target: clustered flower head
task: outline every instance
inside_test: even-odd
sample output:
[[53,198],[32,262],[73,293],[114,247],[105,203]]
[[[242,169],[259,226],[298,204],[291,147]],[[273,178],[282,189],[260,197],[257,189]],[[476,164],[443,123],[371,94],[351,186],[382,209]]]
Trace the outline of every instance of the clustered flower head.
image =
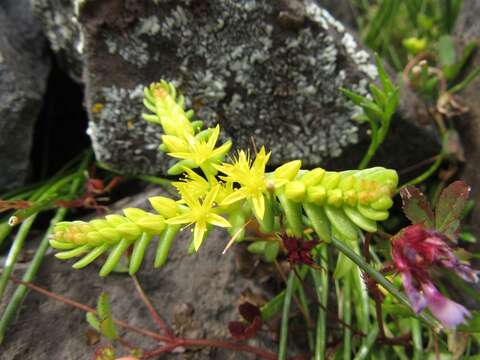
[[442,234],[434,230],[425,229],[422,224],[415,224],[404,229],[392,240],[392,255],[394,266],[402,278],[405,291],[415,312],[419,312],[426,307],[447,327],[453,328],[464,322],[466,317],[470,315],[469,311],[463,306],[447,298],[439,292],[433,283],[432,271],[436,268],[442,268],[453,271],[465,281],[474,282],[478,281],[477,273],[467,264],[460,261],[455,255],[453,250],[448,244],[448,239]]

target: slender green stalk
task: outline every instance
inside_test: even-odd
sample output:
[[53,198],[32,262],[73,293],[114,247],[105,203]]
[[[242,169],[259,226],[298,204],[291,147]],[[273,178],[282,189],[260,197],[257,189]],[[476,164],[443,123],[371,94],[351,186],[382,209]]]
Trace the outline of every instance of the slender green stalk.
[[322,271],[311,269],[311,273],[314,281],[317,296],[319,303],[323,306],[318,308],[315,349],[314,360],[326,360],[326,342],[327,314],[326,310],[328,305],[328,293],[329,289],[328,276],[328,249],[324,245],[320,251],[320,255],[322,259]]
[[354,360],[362,360],[366,359],[370,352],[373,345],[374,345],[375,341],[377,338],[379,330],[378,327],[374,327],[369,333],[359,350],[354,358]]
[[[38,214],[39,213],[33,213],[22,223],[16,235],[9,252],[0,280],[0,300],[3,296],[7,285],[17,259],[23,247],[26,238],[30,229]],[[41,201],[47,199],[57,192],[74,179],[83,176],[76,172],[66,176],[58,180],[54,183],[49,187],[45,190],[46,185],[33,196],[31,199]],[[44,190],[43,193],[39,191]]]
[[351,294],[352,286],[352,281],[351,274],[349,274],[344,277],[343,284],[343,294],[342,298],[343,320],[344,323],[350,325],[344,327],[343,352],[343,360],[350,360],[352,351],[352,332],[350,326],[352,322],[351,305],[351,300],[352,292]]
[[366,168],[376,152],[378,147],[377,136],[377,131],[372,131],[371,137],[371,141],[366,153],[365,154],[360,163],[358,166],[358,169],[361,170]]
[[412,317],[411,322],[411,326],[413,345],[413,359],[416,360],[421,360],[423,356],[423,348],[421,330],[421,325],[418,319],[413,319]]
[[[403,360],[410,360],[406,355],[404,346],[396,345],[395,346],[394,344],[393,349],[396,354],[398,359]],[[385,333],[389,338],[394,337],[394,335],[390,330],[388,326],[386,326],[384,327]]]
[[9,225],[7,221],[0,223],[0,247],[3,243],[3,242],[11,232],[12,231],[12,227]]
[[[31,282],[36,275],[46,252],[49,246],[49,237],[56,223],[62,221],[67,211],[64,207],[57,210],[56,214],[52,219],[48,230],[43,238],[29,267],[22,278],[22,281],[27,282]],[[19,306],[23,300],[28,290],[24,285],[19,285],[15,291],[0,320],[0,344],[2,343],[7,329],[15,315]]]
[[294,290],[295,275],[294,271],[291,271],[288,278],[287,282],[287,286],[285,292],[285,296],[283,305],[280,336],[278,356],[278,360],[285,360],[287,357],[288,330],[289,316],[291,303]]
[[18,256],[22,250],[24,242],[28,234],[30,229],[34,222],[38,214],[34,214],[25,220],[20,227],[16,235],[9,252],[0,278],[0,299],[2,299],[7,285],[15,264]]
[[442,153],[438,155],[438,156],[434,163],[424,172],[415,178],[409,181],[405,184],[400,187],[401,188],[411,185],[415,185],[424,181],[434,174],[440,166],[444,159],[444,154]]
[[353,285],[352,292],[355,298],[359,302],[356,302],[356,308],[357,318],[360,330],[365,334],[369,333],[369,299],[366,287],[364,282],[359,268],[355,266],[352,274],[353,280]]
[[[357,254],[347,245],[334,237],[332,237],[332,245],[338,250],[343,253],[362,269],[362,270],[368,274],[382,286],[402,304],[406,306],[411,310],[410,304],[407,298],[389,281],[379,272],[367,263],[365,261],[362,257]],[[426,313],[422,313],[418,316],[428,324],[428,325],[436,330],[442,329],[441,325],[430,315]]]
[[172,185],[172,181],[168,179],[154,176],[144,175],[137,175],[136,178],[150,183],[155,184],[160,186],[166,190],[172,190],[173,186]]
[[302,284],[299,279],[295,279],[299,282],[299,286],[297,287],[298,297],[300,301],[300,304],[303,308],[308,321],[307,322],[307,339],[309,348],[313,353],[314,347],[314,343],[313,324],[311,320],[311,314],[307,298]]

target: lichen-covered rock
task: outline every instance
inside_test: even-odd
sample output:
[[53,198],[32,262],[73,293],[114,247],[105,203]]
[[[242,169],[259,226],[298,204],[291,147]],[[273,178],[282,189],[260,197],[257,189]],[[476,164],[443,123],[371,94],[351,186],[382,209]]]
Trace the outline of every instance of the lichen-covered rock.
[[79,5],[82,3],[82,0],[30,0],[34,15],[39,19],[44,34],[50,43],[50,47],[57,56],[57,60],[60,66],[76,81],[81,82],[82,69],[83,39],[77,19]]
[[[89,133],[98,159],[126,172],[158,173],[164,171],[172,160],[157,151],[161,134],[158,127],[147,124],[141,119],[142,105],[142,87],[163,78],[174,82],[187,98],[187,104],[196,111],[197,117],[210,123],[218,122],[238,148],[251,147],[253,138],[256,146],[264,145],[272,151],[271,165],[297,158],[302,159],[306,167],[320,165],[333,168],[356,165],[369,141],[364,129],[351,120],[358,110],[338,92],[342,86],[365,93],[368,82],[376,79],[377,71],[369,53],[358,44],[357,39],[314,0],[249,0],[238,2],[223,0],[204,0],[78,1],[70,0],[69,9],[78,9],[73,21],[78,34],[69,37],[69,49],[77,42],[76,50],[82,50],[83,77],[86,87],[86,102],[90,120]],[[417,149],[411,161],[433,155],[435,144],[432,136],[412,123],[407,123],[408,132],[419,130],[424,146]],[[49,5],[47,15],[51,19],[59,0],[35,0]],[[57,29],[60,35],[47,35],[58,43],[62,33],[69,33],[70,26]],[[404,121],[399,121],[397,126],[405,142]],[[396,159],[405,162],[405,153],[397,151]]]
[[47,45],[39,26],[31,14],[29,0],[5,0],[0,3],[0,162],[2,169],[0,176],[0,190],[10,188],[21,185],[28,175],[34,124],[42,105],[42,99],[45,89],[50,64],[49,59],[46,55]]

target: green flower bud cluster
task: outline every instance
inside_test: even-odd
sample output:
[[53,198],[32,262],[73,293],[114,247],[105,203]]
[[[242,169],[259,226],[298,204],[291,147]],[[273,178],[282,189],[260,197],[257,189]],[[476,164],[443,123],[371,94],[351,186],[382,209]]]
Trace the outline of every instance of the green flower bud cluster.
[[100,271],[100,276],[106,276],[113,270],[129,247],[133,245],[133,251],[130,259],[129,270],[130,274],[136,273],[141,265],[147,247],[155,235],[160,235],[161,239],[159,243],[155,263],[157,267],[163,264],[170,248],[173,238],[180,227],[166,224],[165,220],[176,215],[180,208],[174,200],[160,196],[149,198],[151,204],[158,214],[154,214],[137,208],[127,208],[123,210],[124,216],[116,214],[108,215],[103,219],[96,219],[89,222],[80,221],[66,222],[60,222],[55,227],[50,242],[51,247],[62,251],[55,255],[62,260],[83,256],[80,260],[73,264],[74,268],[79,269],[88,265],[103,254],[109,252],[107,259]]
[[[377,221],[385,220],[389,217],[388,210],[393,204],[391,197],[396,188],[398,181],[398,176],[395,171],[379,167],[369,169],[338,172],[329,172],[319,168],[304,172],[298,175],[295,180],[288,182],[284,187],[283,191],[284,197],[294,203],[302,203],[306,213],[314,225],[316,221],[311,217],[326,217],[331,224],[331,230],[342,238],[354,241],[357,237],[357,227],[368,232],[375,232],[377,228]],[[330,237],[327,229],[324,225],[322,233],[324,239],[328,241]]]
[[215,165],[219,164],[230,150],[232,144],[230,139],[216,149],[216,145],[220,131],[220,127],[202,129],[204,121],[198,120],[191,121],[194,114],[193,110],[185,110],[185,98],[181,95],[177,96],[176,90],[172,83],[163,81],[152,84],[144,90],[144,106],[154,114],[143,114],[143,118],[147,121],[161,125],[163,129],[162,142],[160,150],[175,158],[181,159],[167,171],[169,175],[179,175],[183,173],[185,168],[191,169],[200,167],[206,174],[213,175],[217,173]]

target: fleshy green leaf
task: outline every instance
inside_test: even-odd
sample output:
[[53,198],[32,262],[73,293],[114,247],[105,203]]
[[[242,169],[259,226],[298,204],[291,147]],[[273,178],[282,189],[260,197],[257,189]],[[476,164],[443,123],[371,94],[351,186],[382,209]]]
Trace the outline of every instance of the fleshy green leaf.
[[249,252],[256,254],[262,254],[266,251],[265,250],[267,243],[267,241],[255,241],[250,244],[247,249],[248,249]]
[[470,191],[470,187],[463,181],[455,181],[442,191],[435,210],[435,228],[446,235],[455,238],[458,234],[461,216],[468,199]]
[[115,325],[113,322],[109,300],[107,293],[103,292],[100,296],[98,300],[97,306],[97,310],[99,317],[99,329],[102,334],[111,340],[114,340],[118,338],[118,333]]
[[433,212],[429,203],[424,194],[416,188],[412,186],[408,186],[401,189],[400,194],[402,198],[403,204],[403,210],[408,219],[414,224],[422,223],[425,227],[430,228],[434,228],[434,217]]
[[267,262],[271,262],[275,261],[279,252],[279,246],[278,242],[268,242],[265,247],[264,257]]
[[96,315],[90,312],[86,314],[86,320],[90,326],[96,330],[96,331],[100,332],[100,323]]

